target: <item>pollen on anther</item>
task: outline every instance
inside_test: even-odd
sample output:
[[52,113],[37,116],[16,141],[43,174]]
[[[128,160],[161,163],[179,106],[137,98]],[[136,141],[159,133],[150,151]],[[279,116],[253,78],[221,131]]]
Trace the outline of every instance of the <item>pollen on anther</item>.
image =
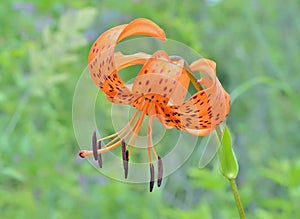
[[152,192],[154,185],[154,167],[152,163],[150,163],[150,192]]
[[126,150],[126,144],[124,140],[122,140],[122,156],[123,164],[125,179],[127,178],[128,174],[128,165],[129,157],[128,150]]
[[[99,167],[102,168],[102,156],[100,152],[97,157]],[[101,149],[101,141],[98,141],[98,149]]]
[[162,182],[163,172],[163,167],[162,160],[158,155],[158,175],[157,186],[160,187]]
[[92,146],[94,159],[97,160],[98,159],[97,152],[97,140],[96,133],[94,130],[92,137]]

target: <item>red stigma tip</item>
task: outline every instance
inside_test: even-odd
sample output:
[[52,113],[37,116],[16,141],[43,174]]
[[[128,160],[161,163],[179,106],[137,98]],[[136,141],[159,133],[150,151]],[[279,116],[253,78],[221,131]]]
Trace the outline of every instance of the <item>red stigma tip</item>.
[[78,155],[82,158],[85,158],[84,152],[85,153],[84,151],[80,151]]

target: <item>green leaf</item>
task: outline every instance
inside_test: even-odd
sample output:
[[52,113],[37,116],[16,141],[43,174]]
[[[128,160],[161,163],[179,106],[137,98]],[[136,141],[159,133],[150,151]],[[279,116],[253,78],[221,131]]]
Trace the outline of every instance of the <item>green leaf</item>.
[[22,182],[25,180],[25,176],[21,173],[15,169],[7,167],[0,170],[0,175],[2,175],[2,177],[0,178],[6,177],[7,179],[11,179],[16,180]]
[[218,152],[220,165],[220,170],[223,175],[224,176],[228,179],[235,179],[238,173],[238,169],[239,169],[236,157],[232,147],[231,139],[229,130],[226,126],[223,131],[223,134],[221,146]]
[[271,85],[275,85],[275,84],[274,80],[270,77],[264,76],[258,76],[260,77],[256,77],[250,80],[248,80],[235,88],[230,94],[231,104],[232,105],[233,103],[237,98],[238,97],[247,91],[253,88],[254,86],[262,84]]

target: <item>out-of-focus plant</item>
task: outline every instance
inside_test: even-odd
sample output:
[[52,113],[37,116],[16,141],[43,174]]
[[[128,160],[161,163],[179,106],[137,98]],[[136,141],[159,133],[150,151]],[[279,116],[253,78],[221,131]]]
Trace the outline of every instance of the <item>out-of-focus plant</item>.
[[[286,1],[283,8],[281,1],[240,1],[236,0],[216,1],[206,1],[187,0],[182,5],[182,0],[152,1],[127,1],[121,4],[119,0],[101,1],[88,0],[20,1],[2,0],[0,10],[1,33],[0,38],[0,152],[0,218],[39,218],[45,215],[54,218],[89,218],[101,216],[105,218],[151,218],[155,217],[180,218],[188,216],[198,218],[200,214],[209,218],[235,218],[236,214],[232,195],[219,171],[216,160],[203,169],[196,168],[200,153],[194,153],[188,163],[165,180],[165,186],[149,195],[144,185],[136,186],[124,185],[96,175],[94,169],[88,164],[78,164],[78,160],[66,159],[76,152],[74,136],[70,133],[71,121],[71,100],[80,69],[85,67],[88,43],[72,54],[77,56],[77,62],[70,62],[65,66],[59,64],[64,57],[53,56],[49,61],[54,67],[53,75],[59,72],[70,72],[66,80],[60,82],[56,81],[53,87],[35,89],[35,95],[26,100],[30,85],[29,48],[36,50],[45,49],[42,42],[44,29],[51,27],[50,35],[55,36],[60,20],[68,10],[82,11],[86,7],[94,7],[97,12],[97,17],[92,29],[88,29],[88,39],[93,41],[95,36],[110,26],[129,21],[137,17],[146,17],[158,22],[170,37],[183,42],[217,61],[220,79],[227,90],[233,91],[244,82],[249,84],[238,91],[246,91],[238,99],[235,92],[230,93],[233,101],[230,118],[227,122],[234,137],[233,144],[239,163],[240,171],[237,181],[248,218],[262,219],[285,218],[300,218],[296,183],[288,183],[289,175],[298,176],[297,171],[299,152],[299,110],[300,103],[298,95],[300,65],[298,61],[300,24],[298,13],[299,5],[297,1]],[[111,132],[112,127],[103,127],[107,134]],[[127,203],[141,203],[138,208]],[[251,84],[259,84],[253,89],[248,89]],[[285,179],[279,184],[275,178]],[[78,34],[85,35],[85,28]],[[86,172],[79,176],[77,172]],[[88,207],[93,211],[85,211]]]

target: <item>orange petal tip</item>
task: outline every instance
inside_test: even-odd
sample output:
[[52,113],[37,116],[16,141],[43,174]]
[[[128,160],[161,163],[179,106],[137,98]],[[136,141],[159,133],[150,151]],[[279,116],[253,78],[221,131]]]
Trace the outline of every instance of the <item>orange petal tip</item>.
[[142,35],[151,36],[159,39],[163,41],[166,41],[166,37],[164,32],[157,24],[150,20],[145,18],[139,18],[132,20],[125,28],[120,35],[118,41],[125,38],[129,36],[136,35]]

